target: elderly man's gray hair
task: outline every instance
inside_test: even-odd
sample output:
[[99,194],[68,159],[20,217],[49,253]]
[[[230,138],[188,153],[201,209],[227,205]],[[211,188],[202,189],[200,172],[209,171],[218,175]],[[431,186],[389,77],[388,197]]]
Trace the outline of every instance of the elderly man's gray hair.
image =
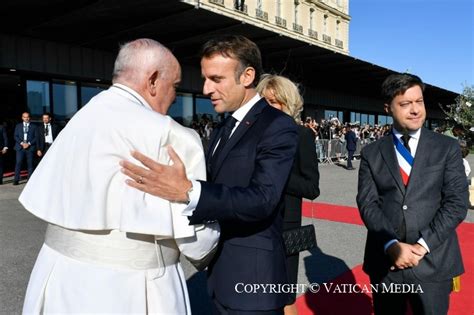
[[120,49],[114,65],[113,76],[113,82],[119,80],[123,80],[127,82],[138,84],[143,80],[145,75],[151,71],[157,70],[159,72],[160,78],[167,75],[170,64],[171,66],[170,58],[174,59],[174,57],[170,51],[164,46],[158,42],[151,39],[143,38],[128,42],[120,46]]

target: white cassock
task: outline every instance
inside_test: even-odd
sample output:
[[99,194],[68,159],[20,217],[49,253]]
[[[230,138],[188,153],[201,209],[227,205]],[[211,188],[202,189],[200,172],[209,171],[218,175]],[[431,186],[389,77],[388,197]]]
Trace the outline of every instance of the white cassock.
[[205,179],[205,161],[199,136],[192,130],[181,126],[169,117],[153,112],[145,100],[132,90],[120,84],[116,84],[109,89],[97,95],[73,117],[54,142],[28,182],[19,199],[25,208],[33,214],[49,223],[44,243],[32,272],[26,294],[23,310],[24,314],[52,313],[191,314],[184,274],[179,263],[179,253],[183,254],[192,260],[201,260],[216,247],[219,235],[218,225],[190,226],[187,217],[180,215],[185,205],[168,202],[125,185],[126,177],[120,170],[119,160],[132,160],[130,150],[137,150],[165,164],[171,163],[165,147],[170,144],[185,163],[188,178]]

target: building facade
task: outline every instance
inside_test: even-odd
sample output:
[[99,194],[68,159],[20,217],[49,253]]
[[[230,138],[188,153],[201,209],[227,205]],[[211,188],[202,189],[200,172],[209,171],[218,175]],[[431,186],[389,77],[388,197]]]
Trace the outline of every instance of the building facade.
[[[199,64],[199,47],[209,39],[220,34],[239,34],[249,37],[261,48],[265,72],[282,74],[300,84],[305,103],[304,115],[320,120],[324,118],[338,117],[341,122],[354,122],[374,124],[390,123],[390,118],[385,115],[379,93],[381,82],[394,71],[349,56],[349,0],[158,0],[142,0],[139,5],[130,0],[101,1],[65,1],[60,4],[33,0],[23,0],[21,7],[11,2],[0,6],[7,13],[0,22],[0,123],[5,123],[11,136],[14,125],[20,121],[21,113],[26,110],[31,112],[33,120],[39,121],[43,112],[51,112],[56,121],[64,124],[95,95],[110,86],[113,64],[120,43],[142,37],[156,39],[171,49],[182,65],[182,80],[175,103],[168,113],[185,126],[205,116],[218,119],[208,98],[202,95],[202,81]],[[451,104],[457,94],[428,84],[425,95],[428,109],[428,125],[435,126],[444,116],[437,104]]]
[[344,54],[349,54],[349,24],[350,20],[349,11],[349,0],[183,0],[185,2],[204,9],[236,19],[279,34],[283,36],[288,36],[304,42],[322,47]]

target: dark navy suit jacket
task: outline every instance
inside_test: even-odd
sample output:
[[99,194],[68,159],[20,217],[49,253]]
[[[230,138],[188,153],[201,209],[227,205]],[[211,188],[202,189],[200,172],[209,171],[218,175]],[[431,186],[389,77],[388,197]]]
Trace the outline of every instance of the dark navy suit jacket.
[[403,184],[391,134],[363,148],[361,155],[357,201],[361,216],[368,230],[363,268],[376,282],[398,271],[389,271],[392,264],[384,251],[384,245],[393,238],[414,245],[421,236],[431,250],[420,262],[418,266],[411,268],[413,275],[421,282],[435,282],[448,280],[464,271],[458,239],[455,229],[466,217],[468,206],[468,189],[459,145],[456,140],[422,128],[420,137],[408,185]]
[[[30,147],[25,151],[35,151],[36,149],[38,135],[37,132],[37,126],[34,124],[30,122],[29,125],[26,143],[30,143]],[[23,149],[21,146],[21,142],[25,141],[24,140],[24,136],[23,123],[24,122],[17,124],[14,131],[14,137],[15,143],[14,150],[18,151]]]
[[6,128],[4,126],[0,125],[0,149],[1,151],[4,147],[8,147],[8,139],[6,131]]
[[[42,123],[37,127],[38,132],[38,136],[37,149],[40,150],[44,153],[46,149],[45,134],[44,124]],[[53,140],[54,141],[58,135],[60,130],[59,129],[58,125],[54,124],[51,124],[51,129]]]
[[345,134],[346,146],[347,150],[350,151],[355,151],[357,146],[357,139],[355,133],[351,130],[350,130]]
[[[287,282],[284,248],[282,238],[283,191],[294,159],[297,143],[297,127],[292,118],[269,105],[265,100],[261,99],[251,109],[241,122],[221,152],[217,161],[211,167],[208,177],[208,182],[202,182],[201,195],[197,206],[190,220],[192,224],[213,220],[218,220],[221,226],[221,239],[218,251],[208,270],[208,287],[210,295],[228,308],[239,310],[271,310],[283,307],[288,298],[286,294],[271,293],[268,286],[265,293],[262,288],[253,293],[239,293],[246,284],[283,284]],[[208,161],[223,128],[216,128],[211,138],[207,157]]]

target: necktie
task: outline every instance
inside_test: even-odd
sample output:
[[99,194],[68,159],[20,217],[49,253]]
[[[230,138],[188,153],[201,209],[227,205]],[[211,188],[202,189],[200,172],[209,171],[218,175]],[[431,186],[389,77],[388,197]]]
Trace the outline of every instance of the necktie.
[[28,124],[24,124],[24,133],[28,133]]
[[220,140],[217,147],[214,151],[211,161],[211,165],[215,164],[215,162],[228,140],[235,125],[237,121],[233,116],[228,116],[222,128],[222,132],[221,135]]
[[411,152],[411,150],[409,145],[409,141],[411,137],[408,135],[403,135],[401,138],[402,141],[404,146],[408,151],[410,154]]
[[47,136],[48,136],[49,132],[48,124],[47,124],[45,125],[44,126],[44,135]]
[[[404,185],[407,186],[409,182],[410,175],[414,160],[413,155],[412,157],[411,152],[408,142],[409,143],[410,135],[403,135],[400,139],[401,141],[398,140],[394,133],[393,135],[393,140],[395,145],[397,158],[399,166],[402,179]],[[405,242],[406,236],[406,232],[405,217],[402,213],[402,221],[399,227],[399,235],[401,240]]]

